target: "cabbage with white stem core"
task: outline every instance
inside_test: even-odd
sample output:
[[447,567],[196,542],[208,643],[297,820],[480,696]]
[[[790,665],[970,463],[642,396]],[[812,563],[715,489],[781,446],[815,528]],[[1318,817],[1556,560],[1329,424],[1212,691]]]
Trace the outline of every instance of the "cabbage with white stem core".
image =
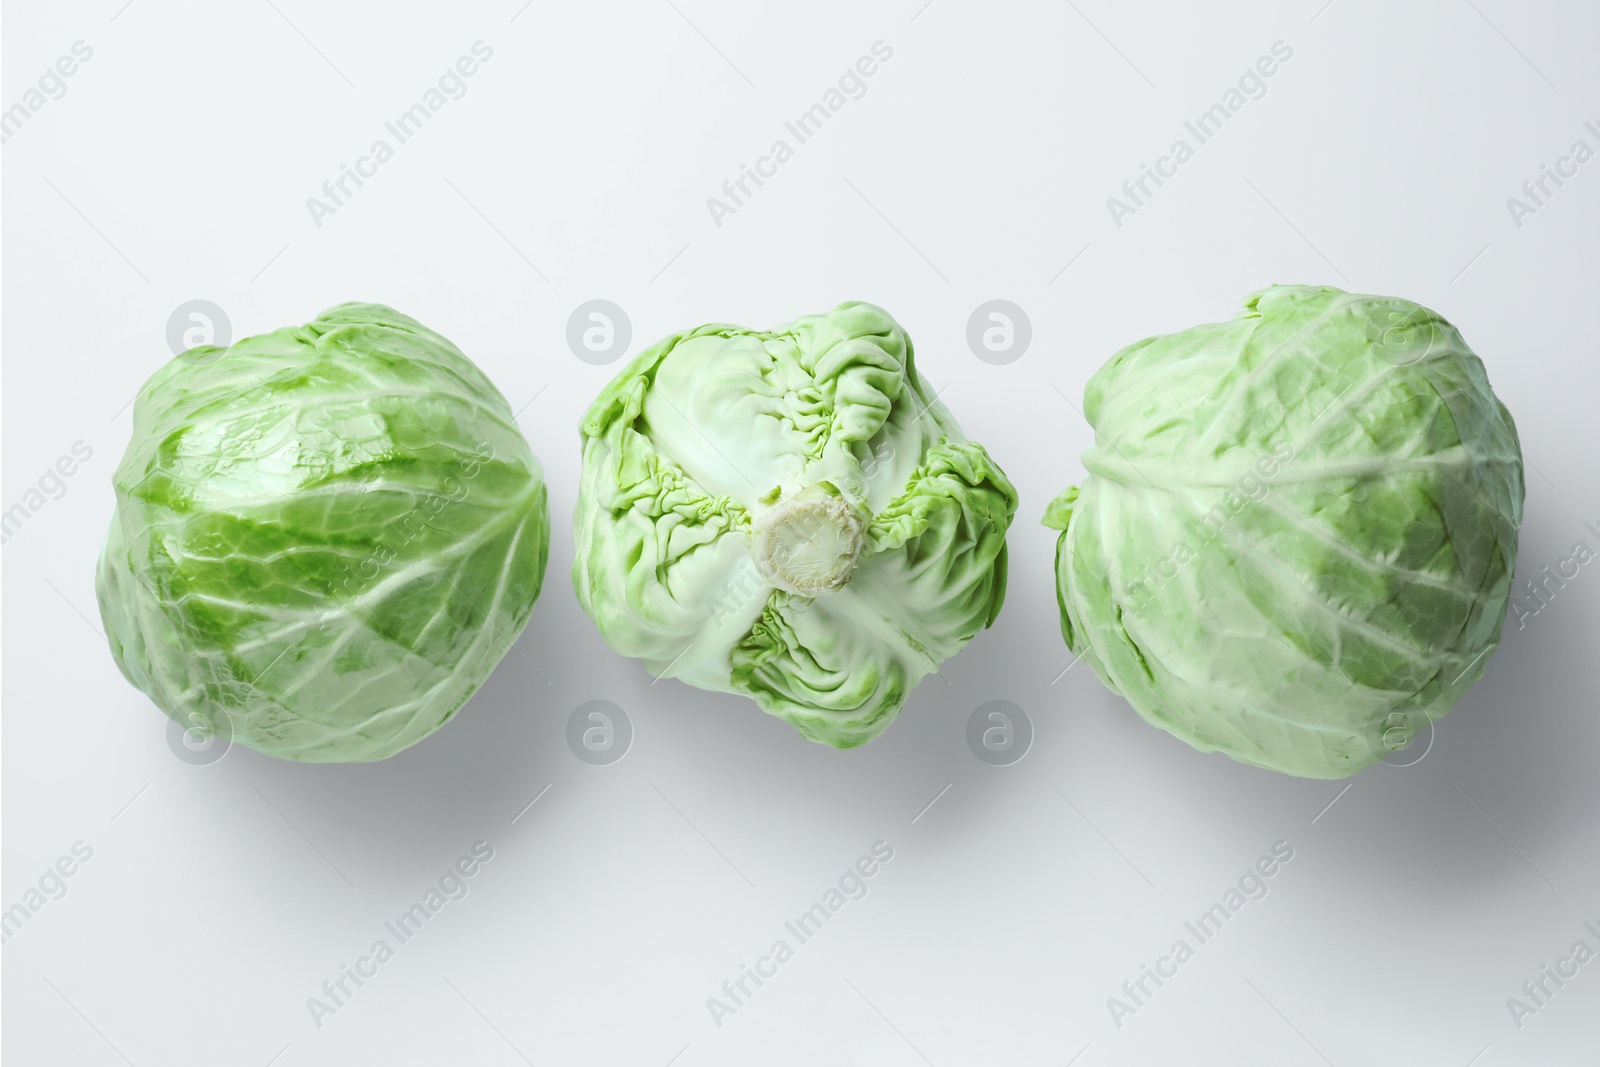
[[1016,491],[982,447],[969,441],[914,367],[911,340],[894,320],[872,304],[848,303],[767,332],[718,323],[675,334],[639,355],[598,397],[581,425],[584,453],[575,531],[574,583],[579,601],[613,649],[643,660],[650,672],[708,689],[747,695],[810,739],[844,749],[862,744],[885,730],[917,683],[997,617],[1005,591],[1005,534],[1017,505]]
[[317,763],[385,759],[435,731],[453,716],[518,638],[540,590],[550,536],[543,474],[500,391],[452,343],[403,314],[378,305],[344,303],[308,324],[242,340],[227,349],[193,348],[152,375],[135,400],[132,441],[114,476],[117,506],[97,573],[98,600],[114,656],[124,675],[179,724],[198,735],[219,735],[274,756]]
[[1397,751],[1448,710],[1481,674],[1505,622],[1524,496],[1523,465],[1515,425],[1491,389],[1482,364],[1450,323],[1413,302],[1322,287],[1276,286],[1250,296],[1234,320],[1141,341],[1117,353],[1087,383],[1083,409],[1096,434],[1082,461],[1089,475],[1051,503],[1045,522],[1060,531],[1056,568],[1063,633],[1071,649],[1146,719],[1205,751],[1219,750],[1245,763],[1310,778],[1342,778]]

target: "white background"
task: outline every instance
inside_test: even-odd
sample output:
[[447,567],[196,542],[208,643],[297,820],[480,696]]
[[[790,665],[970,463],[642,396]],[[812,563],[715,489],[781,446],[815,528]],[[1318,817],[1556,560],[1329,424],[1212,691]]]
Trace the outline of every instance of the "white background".
[[[1059,635],[1045,503],[1080,474],[1082,384],[1113,350],[1138,338],[1232,316],[1242,295],[1274,282],[1314,282],[1417,299],[1458,324],[1516,418],[1529,466],[1519,577],[1598,539],[1596,302],[1600,161],[1591,162],[1518,228],[1505,201],[1600,122],[1599,15],[1592,4],[1449,0],[1197,4],[729,2],[371,4],[104,2],[5,7],[3,105],[10,108],[79,39],[94,55],[4,146],[4,507],[11,507],[80,439],[94,455],[4,546],[4,908],[81,839],[94,854],[4,946],[4,1051],[7,1064],[820,1064],[1566,1065],[1596,1062],[1600,960],[1517,1028],[1505,1001],[1600,923],[1597,790],[1600,566],[1591,565],[1504,643],[1416,766],[1375,766],[1345,784],[1290,779],[1197,753],[1145,723],[1070,658]],[[554,528],[545,591],[519,644],[451,726],[379,765],[299,766],[236,748],[208,767],[175,758],[160,714],[119,676],[100,636],[92,580],[137,386],[168,358],[167,317],[195,297],[226,309],[234,338],[299,322],[349,298],[391,303],[455,340],[505,391],[549,477]],[[659,683],[602,644],[570,586],[579,415],[616,368],[583,364],[565,344],[567,316],[592,297],[625,307],[639,348],[704,320],[768,326],[854,298],[881,303],[913,334],[922,371],[1020,487],[1008,602],[999,623],[920,687],[884,737],[848,754],[811,744],[746,700]],[[305,1004],[480,838],[495,849],[464,900],[450,904],[319,1029]],[[705,1005],[879,839],[895,852],[854,903],[718,1029]],[[1114,1026],[1107,1000],[1281,839],[1295,858],[1135,1015]],[[320,229],[305,203],[480,38],[494,58]],[[1105,203],[1281,39],[1294,56],[1138,213],[1115,227]],[[705,203],[881,39],[894,56],[747,204],[716,227]],[[991,298],[1014,300],[1032,318],[1032,347],[1010,366],[982,363],[965,344],[967,316]],[[622,706],[637,734],[621,763],[586,766],[565,743],[567,716],[591,698]],[[968,716],[995,698],[1025,708],[1037,737],[1022,762],[993,768],[967,750]]]

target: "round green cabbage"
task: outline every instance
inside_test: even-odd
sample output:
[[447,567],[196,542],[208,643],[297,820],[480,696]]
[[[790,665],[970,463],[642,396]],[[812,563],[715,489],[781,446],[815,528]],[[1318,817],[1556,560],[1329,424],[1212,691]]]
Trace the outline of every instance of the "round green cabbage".
[[1018,501],[1010,482],[981,446],[969,441],[914,368],[911,341],[888,313],[865,303],[848,303],[767,332],[717,323],[674,335],[639,355],[599,396],[581,424],[584,454],[575,530],[574,583],[579,601],[614,650],[641,659],[656,677],[675,677],[704,689],[745,694],[813,740],[844,749],[859,745],[882,733],[918,682],[996,618],[1004,598],[1005,535]]
[[99,605],[114,656],[124,675],[179,724],[198,735],[221,735],[273,756],[312,762],[381,760],[424,738],[449,720],[511,647],[531,612],[543,578],[549,535],[543,476],[505,400],[486,376],[446,339],[389,307],[344,303],[308,324],[242,340],[227,349],[193,348],[152,375],[136,399],[131,443],[114,476],[117,505],[96,577]]
[[1115,354],[1085,387],[1084,413],[1095,429],[1095,443],[1082,458],[1089,475],[1050,505],[1045,524],[1061,530],[1056,563],[1063,632],[1069,646],[1144,717],[1203,751],[1217,750],[1248,764],[1310,778],[1341,778],[1397,751],[1448,710],[1478,676],[1499,638],[1509,595],[1525,489],[1516,426],[1489,386],[1482,364],[1447,321],[1412,302],[1321,287],[1277,286],[1250,296],[1236,319],[1139,342]]

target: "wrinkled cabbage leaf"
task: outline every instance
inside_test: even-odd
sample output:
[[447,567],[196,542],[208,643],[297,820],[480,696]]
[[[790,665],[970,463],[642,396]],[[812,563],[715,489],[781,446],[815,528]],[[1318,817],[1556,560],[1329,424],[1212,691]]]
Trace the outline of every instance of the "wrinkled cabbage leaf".
[[866,303],[847,303],[766,332],[717,323],[673,335],[639,355],[602,391],[582,422],[583,468],[575,528],[574,585],[580,602],[614,650],[641,659],[650,672],[710,690],[744,694],[812,740],[847,749],[880,735],[921,679],[995,620],[1004,598],[1006,570],[1005,534],[1018,502],[1013,486],[981,446],[968,440],[915,368],[911,340],[887,312]]

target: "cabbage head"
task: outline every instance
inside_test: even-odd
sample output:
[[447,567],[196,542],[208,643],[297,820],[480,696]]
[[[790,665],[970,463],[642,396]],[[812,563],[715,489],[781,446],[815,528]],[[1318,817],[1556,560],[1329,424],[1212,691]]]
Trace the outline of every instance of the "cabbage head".
[[1006,590],[1006,532],[1018,501],[1011,483],[980,445],[969,441],[914,367],[911,339],[885,311],[866,303],[847,303],[766,332],[725,324],[704,325],[669,337],[636,357],[601,393],[582,421],[583,471],[576,515],[574,581],[578,599],[613,649],[642,660],[651,674],[750,697],[763,709],[791,723],[808,739],[843,749],[863,744],[886,729],[918,682],[996,618]]
[[499,390],[452,343],[414,320],[387,307],[351,303],[333,308],[306,325],[241,340],[228,349],[193,348],[155,372],[136,397],[132,440],[115,474],[116,511],[98,568],[97,595],[113,654],[124,675],[179,724],[198,735],[219,735],[273,756],[312,762],[366,761],[389,757],[433,732],[453,716],[517,639],[538,595],[547,558],[548,518],[543,475]]
[[1087,382],[1083,410],[1096,435],[1082,460],[1089,474],[1050,505],[1045,524],[1061,530],[1056,564],[1063,633],[1071,649],[1146,719],[1204,751],[1219,750],[1245,763],[1309,778],[1342,778],[1397,751],[1449,710],[1479,675],[1499,639],[1510,590],[1524,496],[1522,457],[1512,417],[1492,392],[1482,364],[1448,321],[1412,302],[1321,287],[1277,286],[1249,296],[1234,320],[1141,341],[1118,352]]

